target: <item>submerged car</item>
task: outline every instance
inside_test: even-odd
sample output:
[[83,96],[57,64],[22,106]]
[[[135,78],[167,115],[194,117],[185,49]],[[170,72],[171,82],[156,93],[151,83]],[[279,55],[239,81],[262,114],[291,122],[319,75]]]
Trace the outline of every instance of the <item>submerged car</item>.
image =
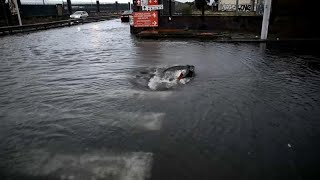
[[72,14],[70,16],[71,19],[84,19],[88,17],[89,16],[87,12],[85,11],[77,11]]
[[126,10],[128,11],[124,11],[121,15],[121,22],[129,22],[129,16],[133,14],[131,13],[134,11],[130,10]]

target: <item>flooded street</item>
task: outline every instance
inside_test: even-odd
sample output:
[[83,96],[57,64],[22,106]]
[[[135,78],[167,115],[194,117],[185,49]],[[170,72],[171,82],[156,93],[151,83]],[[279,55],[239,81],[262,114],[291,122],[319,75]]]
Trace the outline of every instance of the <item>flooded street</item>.
[[[186,40],[143,40],[134,38],[129,32],[129,25],[116,20],[102,22],[16,35],[0,37],[0,179],[8,179],[96,180],[100,179],[117,180],[173,180],[218,179],[222,180],[273,179],[319,179],[320,125],[320,56],[294,48],[287,48],[269,45],[265,50],[258,44],[236,44]],[[196,75],[190,82],[171,84],[166,88],[156,89],[154,85],[156,73],[169,67],[188,64],[194,65]]]

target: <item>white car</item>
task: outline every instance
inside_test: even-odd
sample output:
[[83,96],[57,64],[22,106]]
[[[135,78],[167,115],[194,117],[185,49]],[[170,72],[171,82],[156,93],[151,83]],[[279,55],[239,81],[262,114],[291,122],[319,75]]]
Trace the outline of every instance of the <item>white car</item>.
[[71,15],[70,16],[71,19],[84,19],[88,17],[89,16],[87,12],[85,11],[77,11],[75,12]]

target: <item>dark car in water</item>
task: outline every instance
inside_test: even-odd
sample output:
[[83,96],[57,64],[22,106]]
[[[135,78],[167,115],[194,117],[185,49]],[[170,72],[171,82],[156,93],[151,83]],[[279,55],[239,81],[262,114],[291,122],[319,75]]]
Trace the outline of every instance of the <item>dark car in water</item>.
[[124,11],[121,15],[121,22],[129,22],[129,15],[131,15],[133,11],[131,10],[128,10]]

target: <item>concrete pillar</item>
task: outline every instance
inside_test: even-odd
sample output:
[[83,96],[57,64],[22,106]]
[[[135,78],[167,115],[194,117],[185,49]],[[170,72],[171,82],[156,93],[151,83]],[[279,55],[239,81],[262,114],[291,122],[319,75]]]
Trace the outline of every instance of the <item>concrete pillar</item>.
[[271,0],[265,0],[264,3],[265,3],[264,6],[264,10],[263,19],[261,31],[261,38],[262,40],[266,40],[267,39],[268,31],[269,22],[271,7]]
[[254,12],[255,6],[255,0],[251,0],[251,4],[252,8],[251,6],[251,11]]
[[57,14],[58,16],[62,16],[63,14],[63,8],[62,4],[57,4],[56,6]]

